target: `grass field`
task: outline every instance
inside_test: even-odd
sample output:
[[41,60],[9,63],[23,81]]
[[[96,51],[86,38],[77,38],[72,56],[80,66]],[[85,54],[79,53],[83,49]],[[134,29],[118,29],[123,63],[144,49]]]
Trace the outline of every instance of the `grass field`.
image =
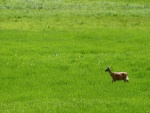
[[[149,65],[150,57],[150,5],[149,0],[76,0],[77,1],[69,0],[0,0],[0,113],[150,113],[150,63]],[[113,71],[126,71],[129,75],[129,83],[124,83],[122,80],[115,83],[111,83],[112,79],[109,74],[104,71],[108,66],[110,66]]]

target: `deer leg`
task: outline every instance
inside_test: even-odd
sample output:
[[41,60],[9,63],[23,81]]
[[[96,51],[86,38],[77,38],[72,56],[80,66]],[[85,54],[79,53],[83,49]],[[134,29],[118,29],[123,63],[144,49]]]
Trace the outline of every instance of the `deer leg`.
[[117,81],[115,80],[113,78],[112,83]]
[[124,80],[124,82],[130,82],[128,80]]

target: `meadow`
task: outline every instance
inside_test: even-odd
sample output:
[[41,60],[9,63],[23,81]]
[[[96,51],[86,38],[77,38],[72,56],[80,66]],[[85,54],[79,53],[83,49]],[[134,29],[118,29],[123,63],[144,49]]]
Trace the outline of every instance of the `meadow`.
[[[150,63],[149,65],[150,57],[150,5],[149,0],[76,0],[77,1],[69,0],[0,0],[0,113],[113,113],[150,113]],[[104,71],[109,65],[113,71],[126,71],[129,75],[129,83],[125,83],[122,81],[117,81],[116,83],[112,83],[112,79],[109,74]]]

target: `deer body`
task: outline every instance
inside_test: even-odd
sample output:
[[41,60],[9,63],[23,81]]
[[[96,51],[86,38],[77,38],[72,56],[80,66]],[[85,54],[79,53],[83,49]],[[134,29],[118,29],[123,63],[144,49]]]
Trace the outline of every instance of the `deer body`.
[[112,81],[112,82],[116,82],[118,80],[124,80],[124,82],[128,82],[129,80],[127,72],[112,72],[109,67],[105,70],[105,72],[109,72],[113,80]]

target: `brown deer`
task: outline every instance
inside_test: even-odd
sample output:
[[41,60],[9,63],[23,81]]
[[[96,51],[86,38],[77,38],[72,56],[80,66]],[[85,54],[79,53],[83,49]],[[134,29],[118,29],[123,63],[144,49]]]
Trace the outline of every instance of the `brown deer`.
[[108,66],[106,70],[105,71],[105,72],[109,72],[113,80],[112,79],[112,83],[117,81],[120,80],[124,80],[124,82],[129,82],[129,80],[127,72],[112,72]]

